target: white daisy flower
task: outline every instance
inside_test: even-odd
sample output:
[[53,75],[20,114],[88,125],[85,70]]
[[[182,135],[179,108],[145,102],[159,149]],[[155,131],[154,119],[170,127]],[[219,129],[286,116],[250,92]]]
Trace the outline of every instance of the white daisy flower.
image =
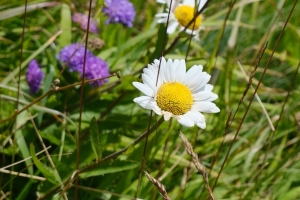
[[137,82],[133,82],[133,85],[145,95],[134,99],[135,102],[145,109],[152,110],[159,115],[163,115],[165,120],[168,120],[172,117],[176,118],[180,124],[189,127],[196,125],[203,129],[206,127],[205,118],[201,112],[212,113],[216,113],[221,110],[211,101],[217,100],[218,96],[212,92],[213,86],[209,84],[207,84],[211,76],[205,72],[202,71],[203,67],[200,65],[195,65],[186,72],[186,67],[185,60],[173,60],[169,58],[167,62],[162,56],[159,74],[158,78],[157,78],[160,60],[154,60],[154,64],[149,64],[147,68],[144,68],[142,76],[143,83]]
[[[167,22],[169,9],[171,10],[169,18],[169,23],[167,29],[167,34],[171,34],[176,30],[177,26],[180,26],[180,31],[184,30],[186,26],[190,23],[194,17],[194,14],[200,11],[203,7],[206,4],[207,0],[182,0],[182,3],[179,3],[180,0],[172,0],[172,5],[170,7],[171,1],[171,0],[157,0],[158,3],[166,3],[168,7],[165,13],[162,13],[156,14],[157,19],[158,17],[157,23],[165,23]],[[205,27],[201,26],[202,22],[202,15],[199,15],[196,19],[186,30],[187,33],[195,36],[196,39],[198,39],[200,30],[205,29],[203,28]],[[197,6],[197,8],[194,7]]]

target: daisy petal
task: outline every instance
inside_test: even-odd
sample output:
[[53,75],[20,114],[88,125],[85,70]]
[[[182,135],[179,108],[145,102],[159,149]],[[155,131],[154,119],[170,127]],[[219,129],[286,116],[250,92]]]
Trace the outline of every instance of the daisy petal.
[[164,120],[167,121],[173,116],[173,114],[169,112],[163,111],[162,112],[164,116]]
[[203,8],[207,1],[208,0],[198,0],[199,4],[198,2],[198,11],[199,11]]
[[196,122],[201,122],[205,121],[205,117],[200,112],[196,111],[188,111],[185,115],[193,121]]
[[186,71],[186,67],[185,60],[180,60],[178,64],[176,75],[176,81],[179,82],[183,82],[183,81],[185,77]]
[[201,101],[203,102],[195,102],[193,106],[192,107],[193,110],[196,110],[202,112],[211,113],[215,113],[220,112],[220,110],[214,103],[206,101]]
[[176,29],[179,24],[177,21],[172,21],[171,23],[170,21],[167,29],[167,33],[170,34],[174,33]]
[[155,17],[160,18],[167,18],[168,17],[168,13],[159,13],[155,15]]
[[191,91],[196,92],[194,91],[199,91],[199,89],[206,85],[210,79],[211,76],[205,72],[202,72],[202,66],[200,65],[198,66],[193,66],[187,73],[184,81],[186,84],[191,90]]
[[204,90],[207,91],[212,91],[213,87],[211,84],[206,84]]
[[142,79],[144,84],[148,86],[154,91],[156,90],[156,85],[155,87],[156,83],[156,79],[151,78],[153,79],[151,79],[148,75],[144,74],[142,74]]
[[156,114],[161,115],[162,115],[161,109],[158,107],[154,99],[150,97],[146,96],[140,96],[142,97],[138,97],[133,100],[134,102],[139,104],[142,107],[148,110],[153,110]]
[[178,68],[179,60],[177,59],[175,59],[172,65],[172,66],[171,70],[172,68],[170,75],[170,81],[172,82],[176,82],[176,74],[178,73],[177,68]]
[[166,23],[167,22],[167,18],[161,18],[157,20],[157,23]]
[[174,68],[172,59],[168,59],[167,62],[167,66],[168,64],[166,72],[167,76],[167,78],[168,82],[172,82],[172,76]]
[[204,121],[202,122],[197,122],[196,124],[199,128],[204,129],[206,128],[206,122]]
[[137,82],[133,82],[133,85],[145,95],[148,96],[154,96],[154,93],[152,89],[148,86],[144,84]]
[[142,107],[146,109],[152,109],[151,103],[151,99],[153,99],[153,98],[146,96],[140,96],[142,97],[138,97],[133,100],[136,104],[137,103]]
[[179,117],[178,118],[178,122],[183,125],[189,127],[193,127],[194,125],[194,121],[193,121],[188,117],[184,115],[183,115]]
[[202,91],[200,92],[199,92],[193,95],[194,102],[195,101],[213,101],[217,99],[218,97],[219,96],[209,91]]

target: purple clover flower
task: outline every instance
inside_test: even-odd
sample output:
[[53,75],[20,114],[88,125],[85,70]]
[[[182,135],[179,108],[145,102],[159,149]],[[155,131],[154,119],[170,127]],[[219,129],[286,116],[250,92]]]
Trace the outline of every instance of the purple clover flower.
[[[66,46],[60,52],[58,56],[58,59],[63,62],[67,62],[69,61],[68,65],[70,68],[69,72],[75,71],[79,72],[82,77],[82,73],[83,75],[84,57],[85,47],[81,45],[79,48],[77,43]],[[109,69],[106,62],[99,58],[95,56],[89,51],[87,50],[86,60],[85,71],[85,77],[88,79],[92,79],[101,78],[105,77],[109,75]],[[106,82],[107,82],[107,78],[103,80],[99,80],[91,82],[90,81],[90,85],[99,87]],[[78,48],[78,50],[76,52],[75,51]],[[72,55],[75,52],[75,53],[72,57]]]
[[107,21],[106,22],[107,24],[112,23],[120,23],[126,26],[131,27],[134,20],[136,13],[133,4],[127,0],[105,0],[105,3],[106,5],[103,10],[104,12],[108,17]]
[[[90,79],[103,78],[109,76],[109,68],[107,67],[107,63],[101,59],[95,56],[93,56],[88,58],[86,64],[85,77],[90,80]],[[97,86],[99,87],[108,81],[107,79],[102,79],[104,80],[99,80],[92,82],[89,84],[96,87]]]
[[36,60],[31,60],[28,66],[27,72],[26,75],[26,79],[30,89],[30,92],[33,94],[37,93],[39,91],[42,81],[43,77],[44,79],[44,74],[42,70],[40,68]]
[[[80,13],[76,13],[72,16],[72,20],[78,24],[79,24],[81,29],[86,30],[87,30],[88,20],[88,16],[84,14]],[[98,26],[97,28],[97,23],[91,18],[90,17],[90,22],[89,31],[93,33],[99,33]]]
[[[76,43],[67,46],[62,49],[59,54],[58,57],[59,60],[65,63],[69,63],[67,64],[70,68],[69,71],[71,72],[73,71],[82,72],[84,63],[84,59],[85,47],[82,45]],[[88,50],[87,49],[86,58],[92,56],[92,53]]]

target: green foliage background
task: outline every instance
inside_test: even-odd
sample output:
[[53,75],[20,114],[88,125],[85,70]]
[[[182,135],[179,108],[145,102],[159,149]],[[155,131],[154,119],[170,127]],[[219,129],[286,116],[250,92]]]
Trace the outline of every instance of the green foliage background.
[[[142,69],[156,58],[160,57],[162,49],[167,49],[179,33],[167,36],[166,45],[162,47],[165,30],[165,25],[157,25],[154,15],[164,7],[153,0],[144,1],[132,0],[137,13],[132,29],[119,25],[105,24],[106,17],[101,13],[97,15],[104,1],[93,1],[92,15],[96,18],[101,32],[88,37],[101,38],[106,44],[101,50],[93,50],[93,53],[108,62],[111,74],[119,72],[121,78],[114,76],[109,79],[108,83],[99,88],[92,88],[88,83],[84,87],[81,133],[80,160],[77,154],[77,142],[79,123],[80,85],[52,93],[9,120],[0,124],[0,184],[1,196],[5,199],[57,199],[61,198],[70,199],[133,199],[137,191],[139,199],[162,199],[158,191],[142,173],[141,187],[137,190],[142,159],[146,160],[145,171],[158,178],[165,187],[171,199],[208,199],[208,194],[202,177],[196,170],[185,150],[179,135],[180,130],[192,144],[202,164],[206,167],[211,188],[220,175],[214,190],[215,199],[300,199],[300,90],[298,66],[300,54],[299,2],[294,10],[257,92],[276,130],[272,130],[259,102],[254,98],[244,122],[241,122],[254,93],[251,87],[245,96],[238,111],[237,109],[248,83],[237,63],[240,62],[247,75],[251,75],[263,46],[268,43],[252,82],[253,88],[257,85],[295,1],[270,1],[240,0],[236,1],[227,21],[226,18],[231,2],[227,0],[223,1],[211,1],[204,13],[203,25],[207,28],[200,32],[200,41],[192,40],[190,44],[188,35],[182,34],[178,42],[164,57],[186,59],[188,68],[195,64],[202,64],[207,72],[211,74],[215,93],[220,96],[215,102],[220,109],[221,113],[205,115],[207,127],[204,131],[196,127],[190,128],[183,127],[175,120],[164,122],[149,135],[146,155],[142,156],[146,140],[132,143],[142,134],[159,121],[159,116],[150,117],[150,111],[144,110],[132,101],[141,94],[132,85],[132,81],[141,81],[140,76]],[[36,1],[29,1],[24,32],[24,43],[22,37],[25,1],[5,0],[0,2],[0,120],[7,119],[15,113],[16,100],[18,95],[18,75],[20,74],[19,110],[49,90],[55,78],[59,76],[62,66],[56,57],[59,51],[66,45],[81,41],[86,33],[71,21],[71,15],[76,11],[88,13],[88,1],[71,1],[67,0],[58,2]],[[40,92],[36,95],[30,95],[25,76],[28,63],[33,58],[38,60],[46,75]],[[79,75],[65,70],[59,79],[61,88],[80,81]],[[4,171],[4,166],[15,164],[5,170],[43,177],[47,180],[40,180],[9,174]],[[120,155],[95,165],[96,161],[107,157],[127,147]],[[228,121],[232,123],[225,136],[226,122],[231,111],[236,112],[235,118]],[[77,163],[81,171],[88,166],[88,170],[78,174],[78,184],[75,180]],[[48,146],[49,157],[44,153],[35,155]],[[220,169],[229,151],[229,156],[220,174]],[[20,73],[19,70],[21,48],[23,52]],[[241,123],[241,128],[235,141],[234,136]],[[77,183],[79,189],[77,195],[74,188]]]

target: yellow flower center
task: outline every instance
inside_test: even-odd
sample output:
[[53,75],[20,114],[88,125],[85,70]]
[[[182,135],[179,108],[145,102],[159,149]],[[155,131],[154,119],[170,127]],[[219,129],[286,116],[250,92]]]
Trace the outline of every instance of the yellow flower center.
[[[194,7],[185,5],[179,5],[181,6],[177,6],[174,13],[176,18],[181,25],[185,27],[187,27],[187,26],[194,17],[194,13],[195,13]],[[199,27],[202,21],[202,19],[200,15],[195,19],[195,20],[188,28],[188,29],[193,30],[197,30]]]
[[156,98],[157,105],[164,111],[168,111],[174,115],[182,115],[189,111],[191,108],[193,103],[193,99],[191,91],[184,85],[180,83],[176,82],[169,82],[171,83],[166,83],[161,86],[158,90]]

